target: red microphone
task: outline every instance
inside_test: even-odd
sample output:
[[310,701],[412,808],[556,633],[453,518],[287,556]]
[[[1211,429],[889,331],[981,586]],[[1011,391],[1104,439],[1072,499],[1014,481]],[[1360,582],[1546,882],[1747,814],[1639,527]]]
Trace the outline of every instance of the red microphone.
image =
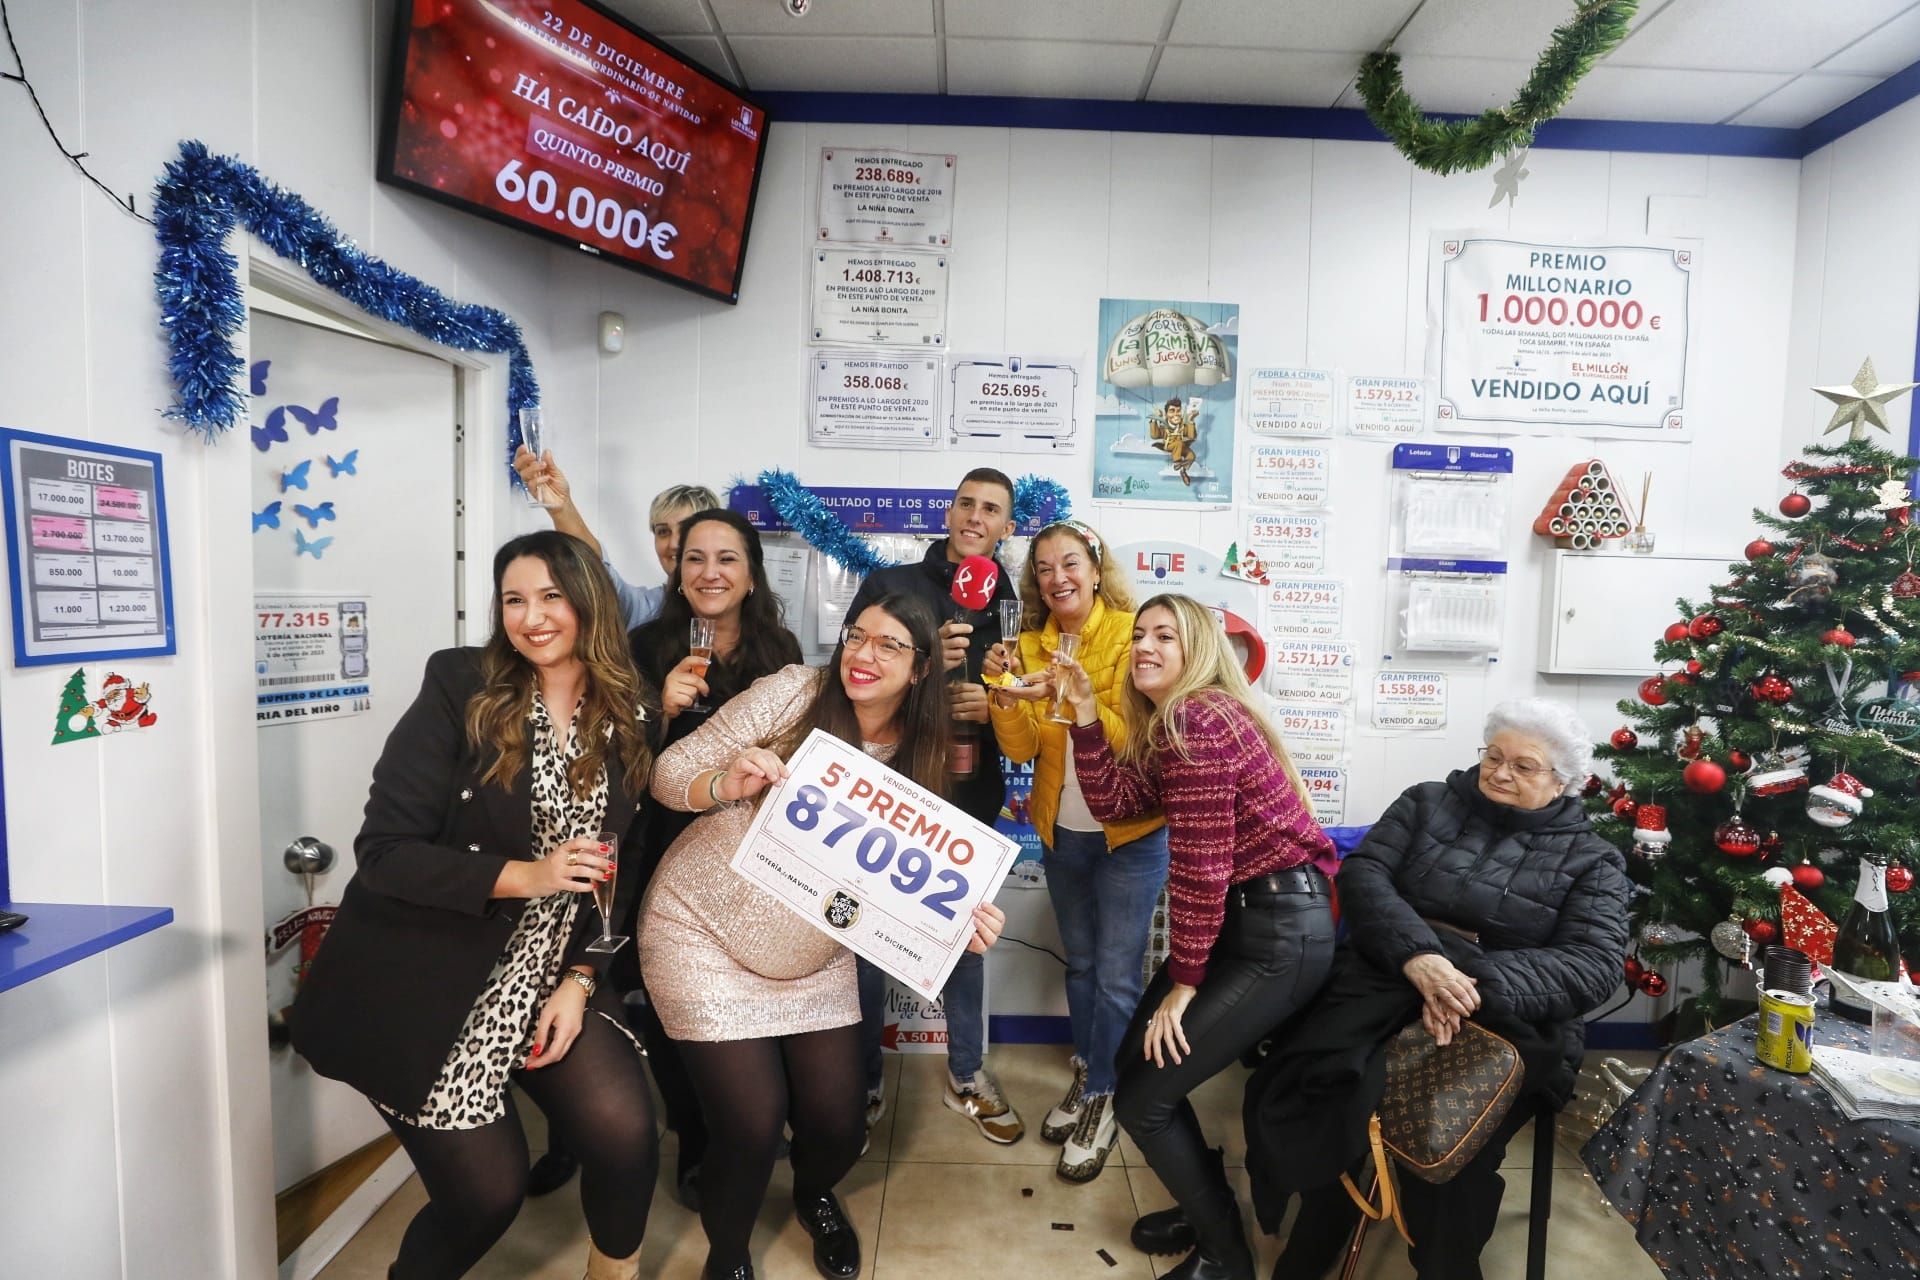
[[955,568],[951,584],[951,597],[961,608],[969,610],[985,610],[992,601],[999,580],[1000,566],[990,557],[976,555],[968,557]]

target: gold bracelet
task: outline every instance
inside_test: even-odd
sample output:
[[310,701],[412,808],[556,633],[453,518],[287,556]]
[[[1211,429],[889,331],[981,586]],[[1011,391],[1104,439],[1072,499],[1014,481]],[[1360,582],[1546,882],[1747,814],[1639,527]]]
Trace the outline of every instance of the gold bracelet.
[[597,979],[591,974],[577,969],[569,968],[563,980],[571,980],[577,983],[584,991],[587,998],[591,999],[597,990]]

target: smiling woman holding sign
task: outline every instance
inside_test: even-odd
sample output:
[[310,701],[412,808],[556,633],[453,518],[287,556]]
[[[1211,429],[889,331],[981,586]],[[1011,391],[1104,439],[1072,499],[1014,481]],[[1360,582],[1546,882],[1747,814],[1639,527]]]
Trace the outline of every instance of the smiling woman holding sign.
[[1169,836],[1170,956],[1149,984],[1120,1046],[1115,1115],[1179,1205],[1136,1222],[1133,1241],[1148,1252],[1194,1251],[1166,1275],[1181,1280],[1253,1280],[1254,1265],[1234,1195],[1217,1156],[1210,1152],[1187,1096],[1316,995],[1330,968],[1333,948],[1328,876],[1337,866],[1332,844],[1309,812],[1298,775],[1276,730],[1261,710],[1216,616],[1188,596],[1160,595],[1145,603],[1136,617],[1127,679],[1120,701],[1126,734],[1117,758],[1103,729],[1092,680],[1081,664],[1056,659],[1072,707],[1075,768],[1092,814],[1108,824],[1164,808]]
[[[652,782],[655,797],[676,810],[721,811],[694,823],[669,849],[646,898],[641,927],[642,969],[657,1012],[691,1069],[713,1137],[701,1171],[702,1220],[709,1240],[708,1280],[745,1280],[753,1275],[748,1246],[784,1125],[791,1124],[795,1213],[814,1241],[815,1266],[824,1277],[853,1277],[861,1272],[860,1242],[832,1190],[858,1157],[864,1133],[858,997],[853,954],[729,866],[753,821],[754,799],[787,776],[786,762],[816,728],[862,750],[936,796],[946,787],[947,686],[932,664],[939,638],[928,606],[905,594],[880,594],[844,629],[826,671],[793,665],[758,681],[716,711],[708,723],[661,754]],[[974,912],[971,950],[982,951],[997,938],[1004,916],[985,905]]]

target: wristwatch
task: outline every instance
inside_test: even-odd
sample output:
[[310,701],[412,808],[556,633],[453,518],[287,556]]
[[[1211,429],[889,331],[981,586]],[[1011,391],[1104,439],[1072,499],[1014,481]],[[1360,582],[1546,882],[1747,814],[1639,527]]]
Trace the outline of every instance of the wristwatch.
[[587,998],[591,999],[596,992],[598,983],[596,977],[590,973],[570,968],[566,973],[563,980],[569,979],[581,986],[585,993]]

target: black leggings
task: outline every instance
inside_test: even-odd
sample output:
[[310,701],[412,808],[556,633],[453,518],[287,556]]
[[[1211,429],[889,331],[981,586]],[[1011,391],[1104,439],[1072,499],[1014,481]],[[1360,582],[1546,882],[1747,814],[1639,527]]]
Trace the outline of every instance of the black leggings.
[[720,1272],[748,1263],[750,1235],[766,1192],[783,1127],[792,1125],[791,1159],[796,1200],[831,1192],[858,1158],[864,1135],[864,1087],[860,1063],[860,1027],[856,1024],[785,1037],[716,1042],[678,1042],[711,1130],[711,1142],[700,1173],[702,1220],[709,1242],[709,1267]]
[[648,1067],[663,1102],[667,1124],[678,1136],[678,1168],[682,1174],[702,1164],[709,1141],[699,1099],[681,1052],[682,1044],[667,1035],[649,999],[625,1004],[628,1021],[646,1047]]
[[1329,974],[1333,951],[1333,929],[1324,880],[1311,871],[1318,893],[1252,894],[1229,888],[1226,919],[1210,956],[1205,978],[1182,1016],[1182,1030],[1192,1051],[1161,1068],[1142,1056],[1147,1023],[1174,984],[1163,965],[1148,985],[1118,1052],[1115,1116],[1176,1201],[1191,1212],[1213,1188],[1219,1177],[1188,1095],[1311,1000]]
[[[656,1174],[657,1149],[651,1103],[639,1057],[630,1040],[598,1014],[590,1011],[570,1051],[554,1066],[513,1072],[514,1080],[540,1108],[582,1162],[581,1198],[592,1241],[604,1254],[624,1258],[637,1251],[643,1238]],[[409,1224],[391,1273],[398,1280],[448,1280],[465,1275],[511,1226],[524,1199],[528,1172],[527,1139],[509,1090],[504,1117],[480,1128],[465,1130],[424,1130],[381,1113],[413,1162],[430,1199]]]

